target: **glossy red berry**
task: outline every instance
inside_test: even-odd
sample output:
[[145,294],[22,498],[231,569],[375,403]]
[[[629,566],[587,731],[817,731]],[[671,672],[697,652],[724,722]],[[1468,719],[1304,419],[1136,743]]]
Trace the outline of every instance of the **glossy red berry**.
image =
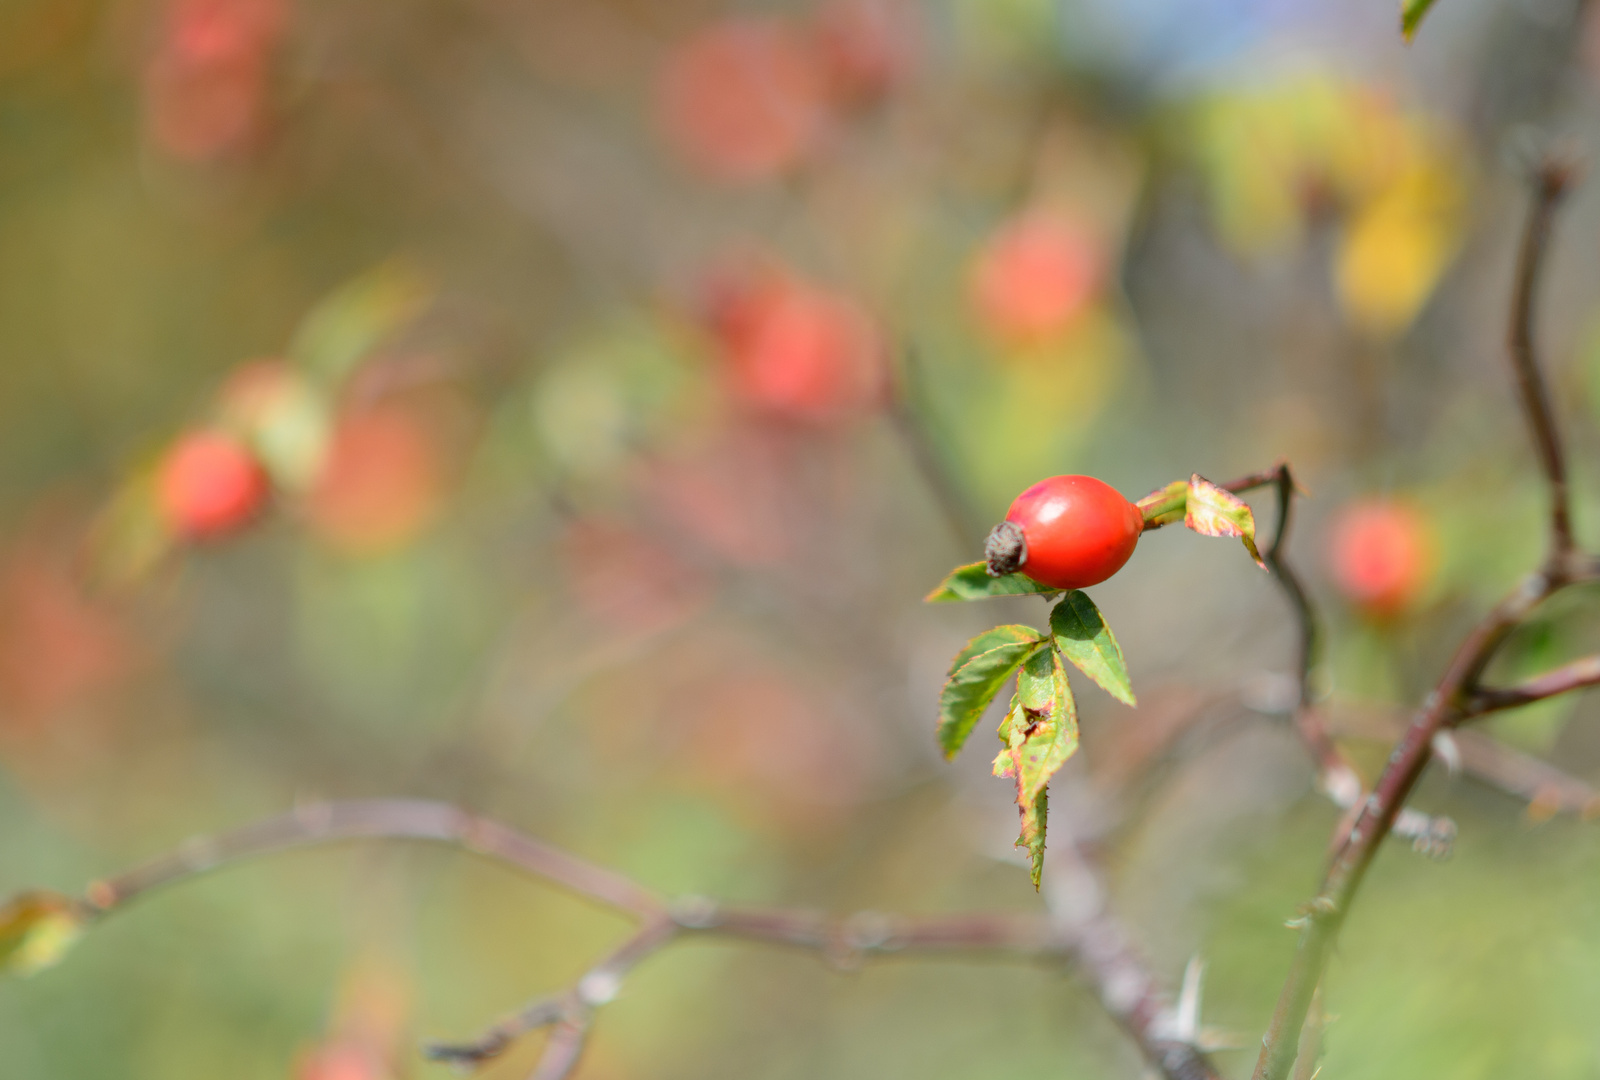
[[212,539],[228,534],[245,524],[258,510],[269,490],[264,472],[249,450],[230,436],[216,431],[194,431],[181,436],[161,463],[157,482],[158,500],[163,515],[174,532],[190,539]]
[[1062,589],[1081,589],[1102,582],[1117,572],[1131,557],[1144,524],[1141,511],[1110,486],[1092,476],[1062,475],[1039,481],[1016,498],[1001,525],[991,535],[988,552],[991,573],[1019,571],[1038,583]]

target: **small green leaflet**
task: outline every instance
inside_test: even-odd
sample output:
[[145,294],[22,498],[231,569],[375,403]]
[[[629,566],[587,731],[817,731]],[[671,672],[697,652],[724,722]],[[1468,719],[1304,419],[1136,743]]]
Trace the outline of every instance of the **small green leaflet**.
[[1123,653],[1114,635],[1091,599],[1080,590],[1068,592],[1052,611],[1050,625],[1056,648],[1081,671],[1118,700],[1130,706],[1136,704]]
[[925,602],[945,602],[971,600],[1010,595],[1052,595],[1060,590],[1039,584],[1019,573],[994,578],[988,575],[985,563],[979,562],[959,567],[950,573],[939,586],[925,597]]
[[948,759],[954,757],[989,704],[1005,682],[1030,656],[1044,645],[1045,639],[1038,631],[1026,626],[1008,625],[998,627],[977,636],[956,656],[940,696],[938,739]]
[[1413,40],[1418,27],[1433,5],[1436,0],[1401,0],[1401,27],[1404,40],[1408,44]]
[[1033,804],[1019,809],[1021,824],[1020,834],[1015,846],[1025,848],[1029,853],[1031,865],[1031,879],[1036,889],[1040,887],[1044,858],[1048,792],[1042,789]]
[[1045,833],[1045,802],[1048,783],[1078,747],[1078,726],[1075,706],[1062,659],[1054,648],[1045,648],[1029,657],[1018,676],[1018,687],[1011,710],[999,728],[1003,748],[992,765],[996,776],[1015,780],[1022,827],[1017,844],[1030,852],[1033,882],[1038,888],[1042,864]]
[[1249,553],[1259,566],[1266,569],[1255,543],[1255,525],[1252,511],[1246,503],[1235,495],[1209,482],[1197,474],[1193,474],[1188,485],[1187,506],[1184,522],[1191,530],[1206,536],[1235,536],[1240,538]]
[[[1053,777],[1078,748],[1078,722],[1075,705],[1061,657],[1054,649],[1044,649],[1030,657],[1019,676],[1018,700],[1023,712],[1013,715],[1013,726],[1009,736],[1018,791],[1018,807],[1025,807],[1034,801]],[[1030,705],[1030,698],[1039,705]]]
[[68,897],[53,892],[31,891],[16,895],[0,908],[0,972],[29,975],[55,964],[84,932],[86,920],[82,905]]

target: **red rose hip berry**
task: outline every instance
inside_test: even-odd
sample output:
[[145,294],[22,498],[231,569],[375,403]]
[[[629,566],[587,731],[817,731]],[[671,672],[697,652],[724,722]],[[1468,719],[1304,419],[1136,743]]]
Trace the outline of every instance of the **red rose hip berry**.
[[1015,498],[1004,520],[991,533],[986,544],[988,570],[992,577],[1019,571],[1040,584],[1060,589],[1079,589],[1100,583],[1116,573],[1131,557],[1144,524],[1141,511],[1110,486],[1092,476],[1062,475],[1040,481]]
[[250,451],[230,436],[214,431],[193,431],[180,436],[161,463],[158,478],[158,499],[162,514],[174,532],[189,539],[202,540],[218,538],[238,529],[252,518],[267,495],[268,486],[264,472]]

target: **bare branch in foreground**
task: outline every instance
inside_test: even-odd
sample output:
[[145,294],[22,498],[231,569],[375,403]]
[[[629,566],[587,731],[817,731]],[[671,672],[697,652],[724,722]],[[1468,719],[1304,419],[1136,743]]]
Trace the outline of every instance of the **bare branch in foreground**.
[[1459,646],[1443,676],[1392,751],[1381,776],[1348,827],[1335,835],[1335,852],[1316,897],[1305,907],[1295,955],[1269,1026],[1253,1076],[1254,1080],[1285,1080],[1294,1065],[1306,1016],[1348,909],[1381,842],[1388,833],[1429,760],[1437,734],[1469,717],[1468,708],[1486,667],[1506,638],[1545,598],[1572,581],[1577,558],[1573,554],[1563,457],[1545,387],[1532,349],[1530,325],[1534,291],[1554,208],[1570,182],[1570,169],[1548,164],[1539,175],[1514,289],[1511,342],[1512,361],[1532,437],[1552,492],[1552,549],[1547,564],[1492,610]]
[[1512,687],[1504,688],[1480,688],[1473,695],[1467,707],[1468,714],[1474,717],[1535,702],[1566,693],[1600,684],[1600,655],[1593,655],[1574,661]]
[[[1166,997],[1102,902],[1088,918],[983,912],[921,917],[862,912],[842,919],[802,910],[728,907],[695,896],[667,903],[634,882],[501,824],[441,802],[381,798],[316,804],[209,838],[190,841],[178,852],[90,886],[83,904],[92,918],[105,918],[153,889],[184,881],[245,858],[352,840],[417,840],[448,844],[519,869],[637,919],[638,930],[566,991],[534,1001],[469,1043],[430,1045],[428,1057],[467,1066],[479,1066],[503,1054],[518,1037],[545,1026],[553,1030],[532,1080],[562,1080],[578,1061],[596,1010],[614,998],[633,967],[679,937],[720,936],[812,950],[841,967],[878,955],[931,955],[957,952],[996,955],[1023,962],[1074,963],[1148,1058],[1170,1080],[1218,1080],[1201,1050],[1168,1032]],[[1074,864],[1104,894],[1087,863],[1076,855]]]
[[1521,245],[1514,284],[1509,346],[1520,401],[1549,491],[1551,540],[1550,567],[1565,562],[1575,549],[1565,457],[1547,387],[1541,373],[1533,338],[1534,308],[1545,262],[1551,224],[1556,208],[1576,178],[1576,168],[1571,162],[1550,157],[1541,164],[1534,179],[1535,198]]
[[594,865],[507,826],[444,803],[409,799],[376,799],[311,804],[218,836],[191,840],[174,853],[127,872],[89,885],[85,900],[102,916],[150,891],[247,858],[313,845],[355,840],[414,840],[447,844],[502,863],[548,881],[589,900],[644,918],[661,915],[666,907],[659,897],[628,879]]

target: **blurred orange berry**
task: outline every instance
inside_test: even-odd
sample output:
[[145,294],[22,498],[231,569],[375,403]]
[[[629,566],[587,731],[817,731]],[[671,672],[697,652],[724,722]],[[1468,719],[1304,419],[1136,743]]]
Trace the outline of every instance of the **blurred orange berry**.
[[268,494],[267,476],[249,449],[230,436],[216,431],[196,430],[181,435],[158,466],[157,496],[161,514],[174,534],[193,540],[211,540],[234,532],[255,516]]
[[246,143],[258,129],[265,100],[270,57],[286,21],[287,11],[284,0],[178,0],[168,8],[164,39],[145,72],[145,101],[150,134],[162,148],[176,157],[196,161],[213,159]]
[[1373,499],[1348,506],[1340,513],[1332,532],[1331,560],[1334,579],[1345,596],[1368,614],[1379,617],[1392,617],[1414,604],[1428,584],[1434,568],[1435,546],[1431,525],[1421,513],[1406,504]]
[[443,466],[431,432],[411,410],[396,406],[381,406],[347,415],[335,425],[324,466],[310,493],[309,510],[312,527],[330,544],[353,553],[372,554],[398,547],[410,541],[434,519],[443,494]]
[[0,725],[8,734],[29,729],[121,680],[135,665],[135,647],[127,628],[115,610],[90,594],[71,565],[72,536],[49,522],[35,523],[0,562]]
[[389,1080],[392,1074],[380,1054],[361,1042],[350,1040],[334,1040],[321,1045],[303,1056],[295,1069],[295,1080]]
[[208,62],[256,56],[274,44],[282,32],[288,16],[285,0],[177,0],[167,9],[168,28],[164,48],[170,55],[189,62]]
[[715,23],[680,43],[666,62],[657,88],[660,119],[671,142],[694,167],[717,179],[739,183],[769,179],[793,167],[814,145],[825,127],[827,86],[814,48],[798,30],[774,19],[732,18]]
[[1071,325],[1093,300],[1102,274],[1102,256],[1098,243],[1087,229],[1056,212],[1032,211],[1011,220],[989,239],[979,254],[972,280],[972,296],[980,318],[993,333],[1007,340],[1027,342],[1051,336]]
[[828,0],[817,16],[817,37],[820,59],[834,98],[845,104],[866,104],[879,100],[907,77],[915,61],[917,29],[915,8],[904,0]]
[[740,281],[727,282],[714,300],[711,320],[735,395],[757,408],[801,420],[826,420],[876,405],[883,397],[887,378],[883,341],[867,312],[850,298],[775,270],[756,270]]

